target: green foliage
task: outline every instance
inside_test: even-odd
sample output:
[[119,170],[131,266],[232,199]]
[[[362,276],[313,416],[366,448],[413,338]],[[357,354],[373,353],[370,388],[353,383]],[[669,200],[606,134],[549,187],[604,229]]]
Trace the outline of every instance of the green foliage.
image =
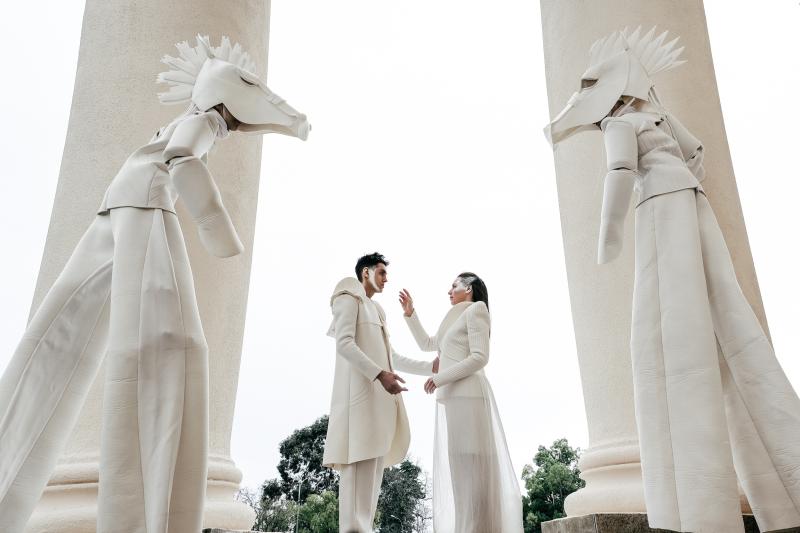
[[288,437],[280,443],[280,452],[281,458],[277,468],[280,476],[281,492],[288,499],[297,501],[298,495],[298,481],[302,479],[302,485],[300,495],[300,503],[304,502],[307,497],[313,494],[319,495],[326,491],[332,491],[338,494],[338,473],[322,466],[322,460],[328,424],[328,416],[326,415],[316,420],[313,424],[296,430]]
[[522,478],[525,484],[527,493],[523,498],[524,533],[541,533],[541,522],[564,517],[564,500],[570,494],[583,487],[585,483],[579,476],[580,472],[577,465],[580,450],[571,448],[566,439],[559,439],[549,448],[540,445],[534,459],[535,465],[526,465],[523,470]]
[[304,533],[338,533],[338,499],[337,494],[332,491],[325,491],[321,495],[313,494],[308,497],[305,502],[300,508],[299,517],[299,532]]
[[376,516],[376,522],[380,533],[412,533],[419,522],[418,518],[421,513],[425,513],[424,505],[427,491],[421,468],[407,459],[398,465],[385,470],[378,502],[378,510]]
[[253,529],[257,531],[293,531],[297,510],[297,503],[283,498],[263,502],[257,510]]
[[[280,461],[277,468],[281,478],[267,480],[262,485],[258,496],[246,490],[240,491],[239,498],[254,509],[257,517],[252,529],[262,531],[295,531],[295,526],[300,533],[338,533],[338,494],[339,476],[335,471],[322,467],[322,458],[329,417],[323,416],[309,426],[296,430],[280,444]],[[416,531],[425,531],[431,516],[428,500],[427,480],[420,467],[406,459],[399,465],[385,470],[376,515],[376,526],[381,533],[410,533]],[[298,501],[298,484],[302,480],[301,493]]]
[[296,516],[297,504],[287,499],[273,490],[280,485],[277,480],[269,480],[263,484],[260,498],[254,493],[244,489],[239,492],[239,499],[253,508],[256,516],[252,529],[259,531],[288,531],[293,530]]

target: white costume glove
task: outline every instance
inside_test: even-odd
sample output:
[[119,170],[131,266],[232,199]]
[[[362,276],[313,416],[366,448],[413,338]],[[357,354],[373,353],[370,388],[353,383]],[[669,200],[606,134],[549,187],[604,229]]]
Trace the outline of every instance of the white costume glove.
[[607,118],[600,124],[603,130],[607,157],[607,167],[609,171],[606,176],[604,184],[604,194],[598,244],[598,263],[603,264],[616,259],[622,250],[625,220],[628,212],[638,163],[638,146],[633,125],[623,119]]
[[191,216],[197,225],[200,241],[209,253],[219,257],[229,257],[241,253],[244,249],[228,213],[223,205],[220,193],[206,165],[201,158],[210,150],[214,143],[218,126],[215,120],[207,114],[201,114],[186,119],[176,127],[164,152],[164,160],[169,164],[169,172],[173,183]]

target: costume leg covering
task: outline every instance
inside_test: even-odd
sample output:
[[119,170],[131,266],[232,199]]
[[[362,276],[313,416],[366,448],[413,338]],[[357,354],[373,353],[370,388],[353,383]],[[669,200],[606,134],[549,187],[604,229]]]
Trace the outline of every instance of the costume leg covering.
[[[157,209],[120,208],[111,211],[116,246],[114,275],[111,296],[111,323],[102,431],[98,532],[120,532],[165,533],[170,524],[170,532],[199,531],[205,483],[206,420],[185,421],[198,441],[190,445],[183,438],[187,390],[186,366],[193,370],[192,385],[194,389],[189,395],[196,410],[191,416],[204,417],[207,413],[205,394],[207,384],[197,382],[197,374],[205,378],[205,346],[194,299],[182,300],[191,284],[185,250],[169,239],[181,236],[175,220],[168,236],[164,219],[175,216]],[[171,495],[178,484],[190,492],[176,504],[177,519],[171,520]],[[181,475],[189,478],[191,483],[175,479],[181,449],[185,452],[201,450],[203,456],[181,457]],[[173,261],[171,245],[184,257],[179,257],[180,267]],[[198,371],[198,359],[203,361]]]
[[371,533],[383,476],[383,457],[341,465],[340,478],[339,505],[339,527],[340,533]]
[[636,258],[631,345],[636,415],[639,435],[648,519],[651,527],[699,533],[742,532],[743,526],[726,422],[716,345],[703,268],[694,188],[651,197],[636,208]]
[[208,447],[208,350],[201,323],[191,268],[177,216],[164,212],[164,223],[167,241],[173,261],[173,267],[181,304],[186,345],[185,354],[185,387],[179,444],[169,508],[169,533],[195,533],[201,529],[206,490]]
[[733,452],[737,473],[762,531],[769,531],[800,526],[800,401],[776,358],[771,344],[739,286],[726,244],[708,200],[702,195],[697,196],[697,205],[705,268],[714,326],[723,357],[720,361],[722,372]]
[[5,531],[22,531],[39,499],[75,423],[104,355],[107,323],[107,303],[111,282],[113,242],[109,217],[99,215],[89,227],[62,271],[34,314],[13,357],[0,382],[0,511],[0,523]]

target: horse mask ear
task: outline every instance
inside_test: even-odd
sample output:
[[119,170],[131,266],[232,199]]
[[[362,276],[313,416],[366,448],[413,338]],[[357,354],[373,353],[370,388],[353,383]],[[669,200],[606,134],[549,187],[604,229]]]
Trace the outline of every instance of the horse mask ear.
[[590,49],[589,65],[582,77],[581,88],[571,96],[564,109],[560,111],[545,129],[545,135],[553,145],[580,131],[592,129],[610,112],[616,102],[624,95],[647,101],[652,99],[653,75],[676,67],[686,62],[678,59],[684,47],[675,49],[678,38],[665,43],[668,31],[656,36],[655,27],[642,36],[640,27],[631,33],[625,28],[595,42]]
[[192,102],[201,110],[207,110],[222,103],[241,124],[237,130],[248,133],[265,133],[274,132],[306,139],[310,130],[310,126],[305,115],[297,111],[284,100],[272,92],[255,73],[255,64],[248,53],[243,51],[239,43],[232,45],[228,37],[223,37],[219,47],[211,46],[208,36],[197,35],[197,46],[192,47],[186,42],[176,44],[180,57],[164,56],[162,61],[172,69],[159,74],[157,81],[171,85],[168,91],[159,94],[160,101],[165,104]]

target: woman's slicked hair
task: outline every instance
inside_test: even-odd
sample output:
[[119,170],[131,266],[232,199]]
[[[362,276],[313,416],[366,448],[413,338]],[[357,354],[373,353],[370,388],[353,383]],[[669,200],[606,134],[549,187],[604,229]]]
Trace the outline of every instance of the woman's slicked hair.
[[465,287],[469,287],[472,289],[473,301],[476,302],[480,301],[485,303],[488,310],[489,306],[488,295],[488,290],[484,281],[477,275],[471,272],[463,272],[457,276],[461,280]]

